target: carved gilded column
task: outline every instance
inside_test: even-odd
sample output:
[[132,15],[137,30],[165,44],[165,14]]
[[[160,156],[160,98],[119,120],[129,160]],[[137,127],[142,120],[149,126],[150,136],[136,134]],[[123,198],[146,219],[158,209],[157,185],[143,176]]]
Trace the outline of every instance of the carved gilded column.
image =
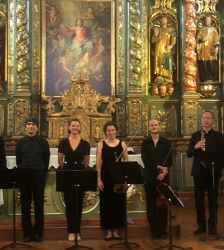
[[129,36],[127,37],[130,37],[129,42],[129,55],[127,59],[128,71],[128,92],[142,92],[142,83],[141,78],[142,70],[141,66],[142,62],[142,40],[141,19],[141,12],[142,8],[140,0],[132,0],[128,3],[129,5],[129,16],[128,14],[129,20],[128,19],[129,27]]
[[185,10],[186,16],[185,24],[186,32],[185,37],[186,47],[184,52],[185,60],[184,68],[185,76],[183,80],[184,87],[184,91],[187,92],[196,92],[196,73],[197,69],[196,62],[196,51],[195,53],[196,45],[196,38],[195,40],[196,32],[196,23],[195,25],[196,20],[195,5],[195,0],[186,0]]
[[34,30],[33,39],[32,58],[32,92],[35,94],[40,94],[40,88],[41,90],[40,81],[41,64],[40,61],[40,42],[39,25],[37,24],[41,23],[39,21],[38,9],[35,5],[34,8],[34,12],[38,12],[33,14],[33,27],[35,28]]
[[15,9],[15,5],[14,1],[10,1],[9,3],[8,14],[8,46],[9,44],[8,49],[8,93],[10,94],[14,93],[14,88],[15,80],[14,76],[15,68],[15,57],[14,57],[16,49],[14,45],[14,36],[16,29],[15,22],[16,16]]
[[17,63],[16,72],[16,78],[17,82],[16,91],[28,91],[30,90],[29,83],[30,85],[29,58],[29,37],[28,22],[28,18],[27,13],[29,10],[27,7],[27,2],[24,0],[19,0],[17,1],[16,12],[16,30],[17,28],[16,36],[16,59]]
[[117,26],[116,36],[117,42],[116,40],[117,45],[117,49],[116,54],[117,52],[116,71],[116,76],[117,80],[116,93],[117,95],[121,95],[125,93],[125,83],[126,79],[125,74],[125,57],[126,53],[125,48],[125,41],[126,43],[125,36],[125,25],[124,27],[125,19],[125,12],[124,14],[125,5],[124,0],[118,0],[118,4],[117,13],[116,18],[117,16],[117,21],[118,25]]

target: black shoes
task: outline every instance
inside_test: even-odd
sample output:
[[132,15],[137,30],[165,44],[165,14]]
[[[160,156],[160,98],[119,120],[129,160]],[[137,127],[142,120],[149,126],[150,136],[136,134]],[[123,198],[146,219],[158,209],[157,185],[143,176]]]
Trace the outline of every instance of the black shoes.
[[111,235],[110,237],[107,237],[106,235],[105,240],[106,241],[111,241],[112,239]]
[[36,242],[43,242],[42,236],[36,235],[35,238]]
[[37,235],[33,237],[29,236],[25,236],[23,240],[24,243],[26,243],[34,241],[39,242],[43,242],[43,240],[41,236]]
[[33,241],[33,238],[30,236],[25,236],[23,240],[24,243],[27,243]]
[[113,239],[116,240],[122,240],[122,237],[120,236],[113,236]]
[[165,231],[161,231],[160,234],[160,239],[165,239],[163,240],[167,239],[167,232]]
[[214,228],[209,228],[209,235],[217,235],[217,230]]
[[167,232],[165,231],[166,230],[162,231],[158,230],[160,231],[155,231],[151,233],[151,238],[154,239],[163,239],[163,240],[167,239]]
[[192,233],[196,234],[201,234],[206,233],[206,227],[200,227]]

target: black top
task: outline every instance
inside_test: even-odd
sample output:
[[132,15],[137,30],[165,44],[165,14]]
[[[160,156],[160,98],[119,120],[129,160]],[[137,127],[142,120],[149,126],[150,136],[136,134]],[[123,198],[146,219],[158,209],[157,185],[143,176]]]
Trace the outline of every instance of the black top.
[[2,137],[0,137],[0,167],[1,169],[6,168],[6,158],[5,149],[4,142]]
[[[141,157],[144,164],[143,177],[145,182],[157,182],[158,171],[157,168],[158,165],[165,167],[171,168],[172,164],[172,157],[171,142],[167,139],[164,136],[163,138],[160,134],[156,147],[155,146],[151,136],[150,136],[142,142],[141,151]],[[169,179],[168,174],[164,178],[163,182],[167,183]]]
[[[201,173],[202,169],[204,171],[210,170],[212,166],[212,161],[216,167],[216,175],[221,176],[221,168],[223,168],[224,148],[224,146],[223,135],[220,133],[211,129],[208,133],[204,133],[205,143],[206,143],[205,150],[205,151],[200,150],[202,149],[195,149],[194,147],[197,143],[197,142],[201,140],[201,130],[194,133],[192,135],[187,151],[187,156],[190,157],[194,156],[193,164],[192,165],[191,176],[197,176]],[[202,162],[206,165],[206,169],[202,166],[201,162]]]
[[65,138],[59,142],[58,151],[59,153],[63,153],[65,157],[64,160],[64,168],[67,169],[77,169],[78,166],[82,165],[81,169],[82,167],[84,170],[84,155],[90,155],[90,146],[88,142],[82,139],[80,141],[76,149],[74,151],[71,146],[68,138]]
[[32,137],[31,137],[27,135],[22,138],[17,142],[16,147],[16,159],[17,167],[20,168],[31,168],[35,170],[43,170],[43,169],[47,171],[48,169],[49,162],[50,158],[50,152],[49,145],[46,139],[45,140],[42,136],[36,135]]
[[[104,187],[112,188],[113,190],[114,184],[110,170],[108,164],[108,162],[116,162],[116,158],[118,158],[123,151],[122,142],[123,141],[119,141],[118,145],[114,147],[108,146],[106,142],[104,141],[103,140],[102,155],[102,160],[101,173],[101,177],[103,184],[104,182]],[[121,160],[121,156],[119,160],[120,162]]]

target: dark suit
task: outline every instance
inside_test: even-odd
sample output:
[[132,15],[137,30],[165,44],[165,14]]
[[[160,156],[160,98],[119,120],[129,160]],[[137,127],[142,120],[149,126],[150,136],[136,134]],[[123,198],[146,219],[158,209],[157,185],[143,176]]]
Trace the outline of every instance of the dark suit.
[[[154,234],[158,232],[161,233],[165,232],[167,225],[167,207],[158,207],[157,204],[158,193],[156,188],[158,183],[157,177],[158,175],[158,171],[157,167],[158,165],[170,168],[172,165],[172,159],[171,144],[169,140],[164,137],[160,136],[158,141],[156,147],[155,146],[151,136],[143,141],[141,149],[141,157],[144,164],[143,176],[145,185],[146,200],[147,218],[151,229],[151,233]],[[169,183],[169,175],[168,173],[162,181],[162,182]]]
[[[205,207],[204,202],[205,194],[206,190],[208,194],[209,208],[209,212],[208,227],[211,229],[215,227],[217,218],[217,203],[218,189],[219,179],[221,175],[221,168],[223,168],[224,148],[223,135],[220,133],[212,129],[207,133],[205,133],[204,137],[206,142],[205,151],[199,149],[195,149],[195,145],[196,145],[198,141],[201,141],[201,130],[193,133],[189,144],[187,152],[187,156],[190,157],[194,156],[191,173],[194,179],[195,196],[195,200],[197,215],[197,223],[200,228],[205,228],[206,226]],[[213,190],[213,167],[214,165],[214,184],[215,190]],[[213,191],[215,191],[215,197],[214,199]],[[214,210],[214,206],[216,207],[216,211]]]
[[[21,200],[22,225],[24,238],[37,236],[42,238],[44,227],[44,196],[45,180],[45,176],[47,172],[50,158],[50,152],[49,145],[46,139],[41,136],[37,135],[31,137],[27,135],[17,141],[16,148],[16,157],[17,167],[24,169],[29,168],[33,169],[33,183],[32,187],[20,188]],[[32,227],[31,214],[31,206],[32,198],[34,203],[35,219],[35,223]]]

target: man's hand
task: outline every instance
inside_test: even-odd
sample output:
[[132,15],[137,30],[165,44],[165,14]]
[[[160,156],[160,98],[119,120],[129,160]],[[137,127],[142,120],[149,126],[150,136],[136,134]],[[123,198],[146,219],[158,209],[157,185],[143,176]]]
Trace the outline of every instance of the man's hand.
[[201,140],[203,141],[198,141],[196,145],[193,147],[196,149],[204,148],[206,144],[205,141],[206,140]]
[[160,173],[157,177],[157,180],[161,180],[160,181],[164,179],[165,175],[164,173]]
[[169,170],[169,168],[165,167],[163,167],[163,172],[166,176],[168,174]]

